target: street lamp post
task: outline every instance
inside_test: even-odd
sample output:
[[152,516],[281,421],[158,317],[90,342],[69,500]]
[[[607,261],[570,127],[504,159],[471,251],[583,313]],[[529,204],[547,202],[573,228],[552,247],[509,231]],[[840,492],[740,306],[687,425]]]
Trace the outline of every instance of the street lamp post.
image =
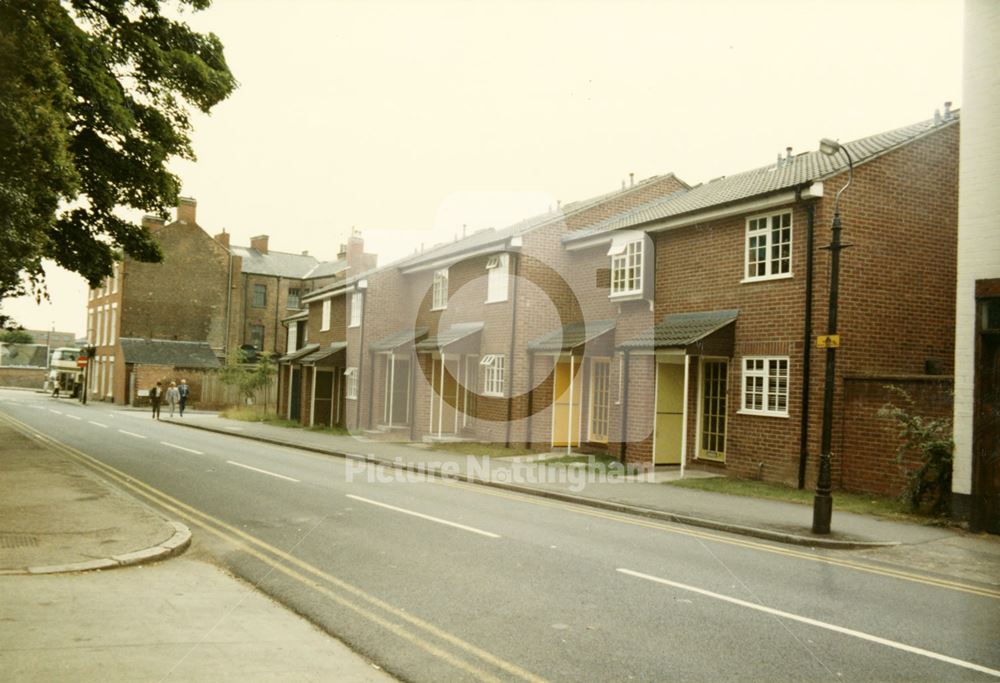
[[841,243],[841,220],[839,210],[840,197],[853,180],[853,160],[847,148],[832,140],[825,138],[820,143],[820,151],[827,155],[833,155],[842,150],[847,157],[849,166],[849,179],[835,196],[831,236],[831,242],[827,248],[831,253],[827,336],[825,341],[826,353],[821,450],[814,503],[812,531],[817,534],[830,534],[832,508],[831,455],[832,430],[836,358],[836,350],[839,345],[837,328],[840,251],[847,246]]

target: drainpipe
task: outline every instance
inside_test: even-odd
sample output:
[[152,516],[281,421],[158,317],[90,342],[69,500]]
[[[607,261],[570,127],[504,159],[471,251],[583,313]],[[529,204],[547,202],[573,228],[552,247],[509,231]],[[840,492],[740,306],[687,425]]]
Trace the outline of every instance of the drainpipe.
[[241,327],[242,327],[240,338],[241,338],[241,345],[246,344],[247,315],[248,307],[248,274],[243,272],[244,285],[243,300],[243,319]]
[[630,355],[628,350],[624,351],[624,360],[622,372],[623,376],[622,415],[622,437],[620,457],[622,464],[625,464],[627,459],[628,439],[628,398]]
[[507,401],[507,418],[505,447],[509,448],[511,444],[514,386],[515,346],[517,318],[517,289],[520,261],[520,254],[510,254],[514,262],[513,266],[512,303],[509,366],[509,393]]
[[[358,388],[362,387],[363,369],[365,356],[364,337],[364,332],[367,325],[367,292],[362,294],[362,310],[360,330],[359,349]],[[356,417],[356,429],[360,430],[361,426],[361,401],[360,397],[356,401],[357,414]],[[371,395],[372,391],[370,389],[369,396],[369,404],[371,401]],[[371,412],[371,403],[369,406],[369,417]]]
[[534,386],[533,378],[534,374],[534,354],[531,349],[527,349],[528,367],[528,384],[527,407],[527,423],[526,446],[530,449],[533,445],[533,420]]
[[277,353],[278,349],[279,334],[278,331],[280,327],[280,290],[282,278],[278,275],[275,293],[276,302],[275,307],[274,343],[273,344],[274,352]]
[[807,207],[807,237],[806,288],[804,320],[802,393],[801,406],[800,443],[800,456],[798,474],[798,488],[802,490],[805,486],[805,479],[808,454],[808,445],[811,361],[812,333],[812,309],[814,266],[814,235],[815,203],[810,203]]
[[410,376],[409,394],[410,398],[408,412],[408,418],[410,425],[410,441],[416,441],[416,421],[414,413],[415,409],[416,392],[417,366],[418,357],[415,348],[416,340],[414,339],[411,349]]
[[231,253],[228,258],[227,283],[226,310],[224,336],[224,346],[223,351],[226,355],[229,351],[230,341],[230,330],[232,322],[232,313],[231,309],[232,297],[232,283],[233,257]]

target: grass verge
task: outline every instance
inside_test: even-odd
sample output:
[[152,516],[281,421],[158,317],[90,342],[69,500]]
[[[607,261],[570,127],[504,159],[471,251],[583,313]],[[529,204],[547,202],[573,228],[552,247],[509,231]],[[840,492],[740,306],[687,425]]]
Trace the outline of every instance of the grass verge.
[[[722,477],[686,479],[661,483],[668,485],[732,495],[760,498],[807,505],[813,505],[814,492],[810,490],[801,490],[777,483]],[[941,518],[924,515],[912,511],[907,504],[898,499],[871,495],[840,492],[834,491],[833,496],[833,507],[837,510],[927,524],[941,524],[946,522]]]
[[341,435],[348,434],[347,430],[341,427],[330,427],[319,425],[311,427],[305,427],[298,422],[286,419],[256,407],[230,407],[219,412],[220,417],[242,421],[263,423],[280,427],[304,429],[326,433]]
[[502,458],[535,454],[539,451],[523,448],[509,448],[499,444],[472,442],[445,442],[432,444],[431,449],[437,451],[445,451],[459,454],[479,457]]

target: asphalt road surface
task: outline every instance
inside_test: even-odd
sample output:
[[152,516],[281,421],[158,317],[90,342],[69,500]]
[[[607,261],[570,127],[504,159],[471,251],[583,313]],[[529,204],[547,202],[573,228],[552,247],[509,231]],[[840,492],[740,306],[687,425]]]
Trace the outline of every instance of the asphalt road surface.
[[1000,593],[987,587],[884,568],[849,554],[790,547],[458,483],[397,481],[396,471],[369,468],[335,458],[152,421],[149,414],[13,391],[0,391],[0,411],[192,528],[197,542],[222,564],[403,679],[416,681],[835,680],[915,681],[994,680],[1000,677]]

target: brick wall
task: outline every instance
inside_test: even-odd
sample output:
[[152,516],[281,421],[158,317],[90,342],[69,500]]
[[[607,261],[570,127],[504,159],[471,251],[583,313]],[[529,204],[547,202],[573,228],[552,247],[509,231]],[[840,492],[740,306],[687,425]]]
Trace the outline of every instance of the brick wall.
[[42,390],[48,371],[43,368],[0,368],[0,387],[7,387],[28,388]]

